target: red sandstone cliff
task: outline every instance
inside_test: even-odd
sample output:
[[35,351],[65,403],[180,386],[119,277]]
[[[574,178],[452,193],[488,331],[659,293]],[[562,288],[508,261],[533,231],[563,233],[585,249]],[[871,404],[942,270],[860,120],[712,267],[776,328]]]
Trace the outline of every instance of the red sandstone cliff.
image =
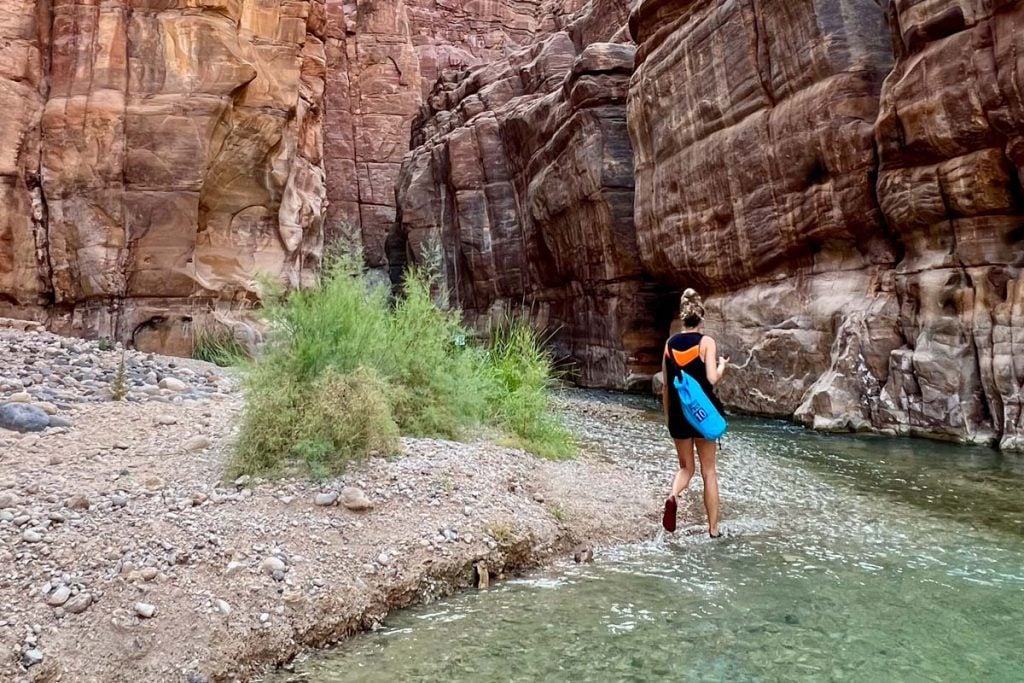
[[57,331],[130,340],[139,347],[188,354],[192,321],[216,310],[227,314],[255,299],[261,273],[298,287],[316,272],[324,240],[346,235],[364,245],[370,265],[383,266],[384,238],[394,219],[394,183],[401,157],[409,150],[410,124],[440,71],[492,60],[573,18],[575,0],[507,0],[477,3],[438,3],[421,0],[363,0],[326,3],[321,0],[270,0],[71,3],[63,0],[0,0],[0,104],[4,106],[0,142],[0,314],[37,317]]
[[634,11],[630,25],[640,47],[628,104],[637,163],[636,226],[646,269],[659,280],[678,286],[695,283],[711,294],[711,325],[740,365],[723,389],[731,404],[760,413],[791,415],[821,428],[870,428],[1021,447],[1021,365],[1022,299],[1019,267],[1024,263],[1020,174],[1024,64],[1017,59],[1024,13],[1020,2],[895,1],[882,8],[874,1],[700,3],[647,0]]

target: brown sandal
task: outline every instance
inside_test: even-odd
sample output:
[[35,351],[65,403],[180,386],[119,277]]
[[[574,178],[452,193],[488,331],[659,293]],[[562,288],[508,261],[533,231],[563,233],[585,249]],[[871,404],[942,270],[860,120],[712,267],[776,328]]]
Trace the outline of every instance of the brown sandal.
[[675,532],[676,527],[677,501],[675,495],[666,499],[663,517],[663,526],[665,530],[671,533]]

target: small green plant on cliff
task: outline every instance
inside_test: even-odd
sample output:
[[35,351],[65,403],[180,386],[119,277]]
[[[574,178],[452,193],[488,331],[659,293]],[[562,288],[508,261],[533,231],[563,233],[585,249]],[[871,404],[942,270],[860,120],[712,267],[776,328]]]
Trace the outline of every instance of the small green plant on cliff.
[[550,415],[547,397],[551,366],[540,339],[524,323],[513,323],[489,346],[459,343],[468,337],[457,312],[439,309],[430,296],[436,281],[429,271],[410,270],[400,295],[392,302],[389,291],[364,276],[359,255],[343,254],[329,258],[317,285],[311,289],[269,296],[263,311],[272,332],[264,352],[247,370],[247,404],[233,468],[236,473],[274,472],[304,466],[317,477],[342,470],[348,462],[373,454],[397,453],[399,434],[461,438],[483,423],[499,427],[519,446],[545,456],[563,456],[573,451],[568,432]]

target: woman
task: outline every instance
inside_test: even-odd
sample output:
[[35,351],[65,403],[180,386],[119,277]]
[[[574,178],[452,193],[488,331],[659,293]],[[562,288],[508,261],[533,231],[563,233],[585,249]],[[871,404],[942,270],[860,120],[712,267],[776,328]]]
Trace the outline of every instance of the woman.
[[663,406],[670,433],[674,441],[679,465],[670,494],[665,504],[664,525],[667,531],[675,531],[677,496],[686,490],[695,472],[695,450],[700,462],[702,477],[704,481],[704,502],[708,517],[710,537],[717,538],[721,536],[719,529],[719,495],[716,466],[716,443],[702,438],[699,432],[688,422],[683,413],[678,394],[674,387],[674,380],[686,373],[698,382],[719,411],[724,413],[721,403],[714,393],[713,387],[721,378],[728,363],[728,357],[717,357],[717,346],[714,339],[702,334],[705,311],[701,299],[693,289],[687,289],[682,295],[680,303],[680,315],[683,325],[683,331],[674,335],[667,342],[663,359]]

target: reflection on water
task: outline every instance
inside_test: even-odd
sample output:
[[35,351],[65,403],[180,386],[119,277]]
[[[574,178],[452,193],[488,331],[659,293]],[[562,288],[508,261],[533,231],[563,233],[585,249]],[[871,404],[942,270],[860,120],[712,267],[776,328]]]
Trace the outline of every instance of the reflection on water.
[[[735,421],[720,462],[726,539],[712,542],[703,532],[698,479],[681,510],[682,534],[601,554],[594,566],[570,566],[391,616],[384,631],[359,638],[304,663],[300,673],[272,680],[345,681],[630,681],[651,680],[778,681],[783,680],[1024,681],[1024,649],[1020,646],[1024,616],[1024,460],[984,450],[920,441],[819,435],[776,422]],[[667,485],[671,449],[655,416],[649,421],[591,422],[578,425],[593,445],[612,458],[645,469]]]

